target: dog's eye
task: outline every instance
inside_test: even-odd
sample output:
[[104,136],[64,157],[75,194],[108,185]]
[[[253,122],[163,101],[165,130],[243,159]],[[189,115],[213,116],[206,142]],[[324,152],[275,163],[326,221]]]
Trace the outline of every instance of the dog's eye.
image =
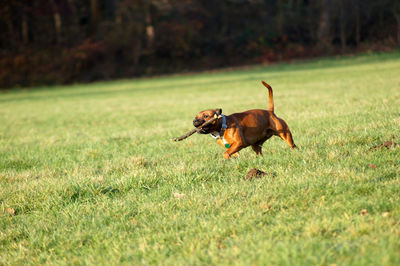
[[209,116],[208,115],[204,115],[204,118],[208,118]]

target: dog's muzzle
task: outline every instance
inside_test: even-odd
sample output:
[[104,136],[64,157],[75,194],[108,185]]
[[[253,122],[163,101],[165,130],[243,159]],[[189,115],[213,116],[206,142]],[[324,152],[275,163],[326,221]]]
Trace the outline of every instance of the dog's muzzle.
[[196,127],[198,127],[204,123],[206,121],[204,121],[200,119],[197,119],[197,118],[193,120],[193,125]]
[[[201,119],[197,119],[197,118],[193,120],[193,125],[196,127],[198,127],[205,123],[207,121],[205,121]],[[211,125],[206,125],[208,126],[204,126],[199,132],[201,134],[208,134],[210,129],[213,126]]]

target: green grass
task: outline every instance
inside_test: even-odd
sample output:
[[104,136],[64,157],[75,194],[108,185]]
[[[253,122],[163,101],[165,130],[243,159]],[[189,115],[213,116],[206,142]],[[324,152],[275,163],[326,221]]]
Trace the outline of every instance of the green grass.
[[[253,67],[249,69],[147,79],[129,80],[6,92],[0,95],[0,264],[156,264],[179,265],[198,264],[349,265],[400,265],[400,147],[369,149],[386,141],[400,142],[400,52],[351,57],[322,59],[309,62]],[[264,156],[260,158],[249,148],[242,150],[240,158],[227,161],[222,158],[224,150],[208,136],[197,134],[179,143],[170,142],[170,138],[182,135],[192,128],[191,121],[199,110],[221,107],[225,114],[256,108],[267,108],[267,91],[259,81],[266,80],[274,88],[275,112],[289,124],[298,149],[293,151],[281,139],[274,137],[263,145]],[[276,176],[249,181],[243,178],[251,167],[271,172]],[[174,193],[186,194],[183,198],[174,198]],[[359,214],[365,208],[368,215]]]

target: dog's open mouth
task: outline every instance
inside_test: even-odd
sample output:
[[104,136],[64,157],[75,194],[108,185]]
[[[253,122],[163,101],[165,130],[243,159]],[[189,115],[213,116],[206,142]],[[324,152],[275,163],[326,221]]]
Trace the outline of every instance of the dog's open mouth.
[[199,133],[204,134],[208,134],[210,129],[212,125],[207,125],[203,127],[199,132]]

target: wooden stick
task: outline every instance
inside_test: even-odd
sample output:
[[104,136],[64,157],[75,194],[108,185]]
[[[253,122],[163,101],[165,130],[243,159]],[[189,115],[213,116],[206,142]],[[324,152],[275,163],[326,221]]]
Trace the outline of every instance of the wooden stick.
[[190,136],[197,132],[201,132],[199,131],[205,126],[210,124],[217,119],[217,117],[213,117],[213,118],[207,121],[198,127],[197,127],[184,135],[178,138],[174,138],[171,140],[176,141],[183,141],[181,140],[185,139]]

